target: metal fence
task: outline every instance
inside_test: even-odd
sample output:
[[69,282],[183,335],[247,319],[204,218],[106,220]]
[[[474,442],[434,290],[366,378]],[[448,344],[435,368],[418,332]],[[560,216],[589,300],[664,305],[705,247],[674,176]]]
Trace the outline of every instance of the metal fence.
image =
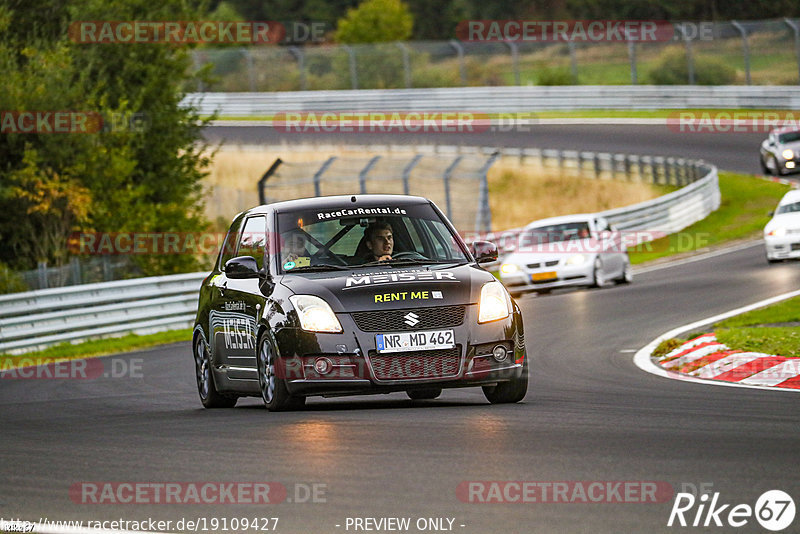
[[315,162],[294,163],[278,158],[258,183],[261,204],[283,200],[339,194],[370,193],[418,195],[430,198],[439,205],[458,229],[488,232],[492,224],[489,203],[487,174],[497,155],[495,150],[485,154],[476,149],[464,150],[458,147],[416,146],[416,153],[399,154],[388,150],[385,146],[348,146],[341,147],[317,147],[317,152],[324,153],[326,148],[371,154],[367,157],[332,156]]
[[[440,41],[292,47],[205,48],[194,51],[194,63],[198,68],[210,63],[216,81],[208,86],[201,84],[196,89],[201,92],[250,92],[522,85],[612,85],[661,83],[665,64],[679,77],[668,83],[703,84],[764,84],[783,85],[800,83],[800,18],[775,20],[705,23],[675,23],[672,39],[664,42],[466,42],[454,40]],[[709,59],[717,59],[716,63],[709,65]]]
[[16,273],[28,289],[35,290],[109,281],[138,277],[142,274],[140,269],[127,257],[100,256],[102,257],[82,258],[73,257],[67,264],[59,266],[50,266],[45,262],[39,262],[36,269]]
[[165,330],[191,327],[196,313],[199,286],[206,273],[191,273],[170,276],[154,277],[26,292],[0,296],[0,353],[14,353],[36,350],[55,344],[130,333],[145,334]]
[[[195,317],[199,285],[207,273],[190,273],[42,290],[0,296],[0,353],[16,353],[39,349],[55,344],[129,333],[149,333],[155,331],[190,327]],[[716,168],[702,162],[682,159],[585,152],[531,149],[504,149],[499,151],[493,147],[418,146],[419,166],[429,155],[445,153],[454,160],[471,158],[488,169],[488,164],[499,152],[502,157],[519,158],[525,163],[557,168],[566,173],[588,173],[599,179],[615,179],[640,180],[663,184],[687,185],[672,193],[647,202],[604,212],[611,222],[623,230],[646,230],[677,231],[702,218],[719,206],[719,191]],[[463,201],[451,199],[454,216],[464,208]],[[470,239],[487,236],[469,233],[456,223],[457,227]],[[378,147],[354,147],[375,152]],[[478,195],[489,194],[479,185]],[[322,178],[318,187],[325,188]],[[423,191],[428,197],[432,191]],[[513,230],[503,235],[513,235]]]
[[[208,115],[216,112],[225,117],[270,116],[281,113],[311,110],[315,112],[415,112],[467,111],[474,113],[522,113],[552,110],[589,109],[737,109],[742,108],[795,110],[800,108],[800,88],[784,86],[569,86],[560,87],[515,86],[511,87],[478,87],[419,89],[352,90],[272,93],[189,93],[181,103],[195,106],[201,114]],[[526,120],[528,125],[536,125],[537,118],[519,119],[512,116],[504,118],[506,127],[516,120]],[[272,121],[261,121],[268,125]],[[666,125],[666,119],[660,119]]]

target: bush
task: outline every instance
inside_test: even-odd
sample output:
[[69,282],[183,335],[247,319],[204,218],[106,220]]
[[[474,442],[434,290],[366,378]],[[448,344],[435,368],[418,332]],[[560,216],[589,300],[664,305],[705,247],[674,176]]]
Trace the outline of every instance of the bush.
[[14,293],[28,291],[28,287],[20,275],[11,270],[4,264],[0,262],[0,294]]
[[572,85],[576,83],[573,79],[572,75],[569,69],[563,68],[549,68],[545,67],[538,70],[536,84],[542,86],[551,86]]
[[[657,85],[685,85],[689,83],[688,66],[685,48],[679,47],[670,47],[662,53],[654,66],[649,70],[648,75],[650,82]],[[736,77],[736,71],[719,59],[695,54],[693,58],[694,62],[695,84],[700,85],[727,85],[733,83]]]

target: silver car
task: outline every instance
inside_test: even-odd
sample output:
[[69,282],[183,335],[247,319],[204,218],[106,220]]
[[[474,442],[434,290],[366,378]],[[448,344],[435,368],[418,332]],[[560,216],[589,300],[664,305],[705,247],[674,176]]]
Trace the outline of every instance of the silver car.
[[765,174],[779,175],[788,174],[800,170],[800,129],[793,127],[773,130],[762,144],[760,148],[760,162],[762,170]]
[[633,281],[627,249],[620,233],[612,230],[606,218],[591,214],[582,214],[556,217],[536,221],[526,226],[520,234],[515,251],[504,258],[500,267],[500,279],[513,296],[532,291],[544,293],[556,288],[575,286],[603,287],[612,281],[627,283]]

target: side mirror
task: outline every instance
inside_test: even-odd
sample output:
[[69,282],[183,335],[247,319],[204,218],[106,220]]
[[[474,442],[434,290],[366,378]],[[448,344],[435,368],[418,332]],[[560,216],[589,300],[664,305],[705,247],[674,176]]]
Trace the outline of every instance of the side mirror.
[[226,262],[224,268],[227,277],[233,279],[242,279],[259,278],[259,272],[256,260],[251,256],[240,256],[231,259]]
[[776,211],[772,210],[768,212],[768,216],[770,217],[774,217],[775,213],[775,212]]
[[496,261],[498,258],[498,250],[495,244],[487,241],[474,241],[471,246],[471,251],[477,262],[478,263],[488,263]]

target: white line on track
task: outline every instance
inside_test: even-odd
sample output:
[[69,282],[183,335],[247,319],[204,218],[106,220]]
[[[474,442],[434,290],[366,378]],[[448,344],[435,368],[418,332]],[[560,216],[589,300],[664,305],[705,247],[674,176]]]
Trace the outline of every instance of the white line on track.
[[654,363],[651,359],[652,352],[661,341],[679,336],[679,335],[755,309],[761,308],[800,295],[800,290],[791,292],[773,297],[708,318],[678,327],[663,334],[638,351],[633,360],[634,364],[642,370],[655,375],[672,379],[712,385],[790,392],[798,393],[800,390],[788,388],[781,388],[761,386],[697,378],[680,373],[666,370]]

